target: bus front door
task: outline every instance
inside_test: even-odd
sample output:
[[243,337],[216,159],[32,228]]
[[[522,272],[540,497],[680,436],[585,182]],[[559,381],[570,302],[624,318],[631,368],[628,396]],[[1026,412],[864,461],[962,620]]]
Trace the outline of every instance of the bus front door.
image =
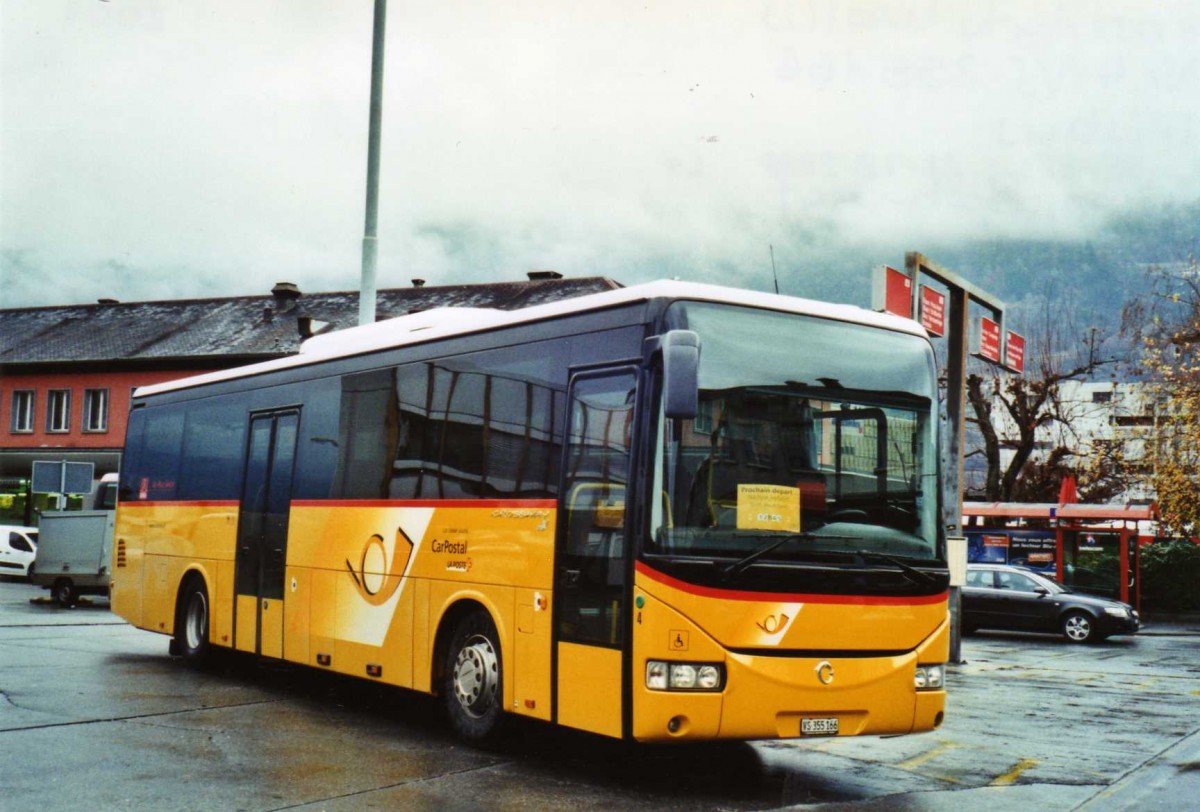
[[244,481],[241,501],[235,565],[235,649],[277,658],[283,657],[283,598],[288,524],[299,413],[293,410],[251,415]]
[[560,724],[616,737],[622,736],[624,680],[623,658],[627,624],[627,594],[626,485],[628,480],[637,378],[634,368],[624,368],[576,375],[571,381],[568,438],[561,492],[563,504],[556,554],[555,641],[555,675],[556,719]]

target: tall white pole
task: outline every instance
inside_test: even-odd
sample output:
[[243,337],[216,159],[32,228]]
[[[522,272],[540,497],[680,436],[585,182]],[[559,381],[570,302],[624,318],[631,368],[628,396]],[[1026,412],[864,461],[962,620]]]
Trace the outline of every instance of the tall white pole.
[[374,323],[376,315],[376,284],[378,195],[380,156],[382,96],[386,11],[386,0],[375,0],[374,14],[368,148],[367,181],[364,232],[362,247],[362,263],[358,325]]

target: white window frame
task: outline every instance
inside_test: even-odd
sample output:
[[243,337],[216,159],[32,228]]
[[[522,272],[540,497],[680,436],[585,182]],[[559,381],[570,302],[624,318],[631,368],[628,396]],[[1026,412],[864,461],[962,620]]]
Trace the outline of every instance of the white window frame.
[[36,390],[13,390],[11,404],[10,431],[15,434],[31,434],[34,430],[34,417],[36,406]]
[[108,388],[90,388],[84,390],[83,412],[81,428],[84,433],[106,433],[108,429],[109,406],[110,400]]
[[47,393],[46,418],[45,429],[47,434],[61,434],[70,432],[71,424],[71,389],[49,389]]

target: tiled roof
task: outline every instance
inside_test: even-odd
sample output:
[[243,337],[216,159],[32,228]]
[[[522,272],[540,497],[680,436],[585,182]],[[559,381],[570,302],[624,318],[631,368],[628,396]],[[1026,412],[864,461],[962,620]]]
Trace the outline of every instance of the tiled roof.
[[[355,326],[358,316],[358,291],[292,295],[271,295],[223,298],[0,309],[0,365],[66,363],[90,361],[273,357],[296,353],[300,342],[297,320],[301,315],[331,326],[321,331]],[[474,307],[512,310],[622,287],[604,276],[464,285],[386,289],[378,291],[376,311],[377,321],[437,307]]]

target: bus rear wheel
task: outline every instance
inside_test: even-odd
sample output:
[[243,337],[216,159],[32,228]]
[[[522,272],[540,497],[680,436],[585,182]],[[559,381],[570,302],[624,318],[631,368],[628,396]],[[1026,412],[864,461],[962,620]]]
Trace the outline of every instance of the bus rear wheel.
[[462,619],[456,626],[447,649],[441,693],[451,726],[457,735],[469,743],[481,745],[489,744],[497,738],[503,716],[500,648],[495,627],[487,616],[480,612],[473,612]]
[[209,602],[206,587],[200,578],[191,578],[182,590],[175,630],[175,650],[188,662],[195,665],[204,664],[210,656],[209,632],[210,617]]

